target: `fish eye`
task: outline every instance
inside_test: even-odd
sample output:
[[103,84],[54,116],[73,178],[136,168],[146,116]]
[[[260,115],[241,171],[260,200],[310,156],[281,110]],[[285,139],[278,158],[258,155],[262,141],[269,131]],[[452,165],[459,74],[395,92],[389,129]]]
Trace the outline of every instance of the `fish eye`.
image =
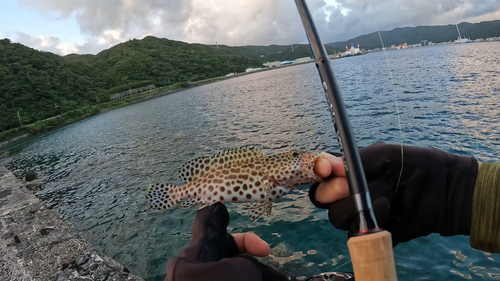
[[299,153],[295,151],[291,153],[291,156],[294,157],[298,157],[299,155]]

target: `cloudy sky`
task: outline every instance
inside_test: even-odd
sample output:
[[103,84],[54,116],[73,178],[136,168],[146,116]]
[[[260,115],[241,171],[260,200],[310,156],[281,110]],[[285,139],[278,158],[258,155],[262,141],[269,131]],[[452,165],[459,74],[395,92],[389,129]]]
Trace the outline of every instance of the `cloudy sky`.
[[[150,35],[189,42],[234,45],[260,45],[306,43],[306,37],[293,0],[96,0],[1,0],[0,5],[0,38],[7,38],[40,50],[49,51],[63,55],[70,53],[95,53],[121,42]],[[449,0],[450,6],[446,0],[307,0],[308,4],[324,42],[331,42],[345,40],[378,30],[389,30],[396,27],[424,25],[432,25],[500,19],[500,0]]]

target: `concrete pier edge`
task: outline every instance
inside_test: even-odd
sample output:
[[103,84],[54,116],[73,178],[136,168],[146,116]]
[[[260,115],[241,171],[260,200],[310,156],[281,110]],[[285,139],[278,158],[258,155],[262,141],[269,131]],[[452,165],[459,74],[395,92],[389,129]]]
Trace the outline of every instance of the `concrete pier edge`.
[[138,281],[143,279],[131,273],[124,267],[114,260],[105,256],[94,248],[91,244],[82,239],[53,212],[46,208],[44,204],[26,188],[25,183],[16,178],[7,168],[0,166],[0,280],[80,280],[131,280]]

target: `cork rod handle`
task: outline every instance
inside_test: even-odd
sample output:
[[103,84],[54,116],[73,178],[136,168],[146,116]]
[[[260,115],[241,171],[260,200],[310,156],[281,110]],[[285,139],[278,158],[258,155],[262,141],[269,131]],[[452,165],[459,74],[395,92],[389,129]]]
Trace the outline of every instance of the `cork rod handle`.
[[349,239],[347,243],[351,257],[356,281],[396,281],[397,278],[393,253],[391,234],[387,231],[382,231],[371,234],[353,237]]

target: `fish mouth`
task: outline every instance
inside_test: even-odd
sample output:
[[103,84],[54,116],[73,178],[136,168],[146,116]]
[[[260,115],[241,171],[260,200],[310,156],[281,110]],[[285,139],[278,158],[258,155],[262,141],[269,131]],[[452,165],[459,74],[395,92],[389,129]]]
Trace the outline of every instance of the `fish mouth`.
[[315,164],[316,162],[319,158],[323,158],[322,154],[320,153],[322,152],[317,152],[319,153],[315,153],[313,161]]
[[307,152],[303,157],[301,165],[301,169],[304,174],[313,179],[317,180],[321,180],[321,178],[314,173],[314,168],[317,160],[321,158],[322,158],[321,152]]
[[310,177],[318,177],[314,172],[313,167],[314,169],[314,165],[310,165],[310,167],[305,167],[307,168],[302,167],[302,172]]
[[308,155],[305,155],[301,164],[301,168],[302,172],[303,172],[310,175],[311,173],[314,174],[313,170],[315,165],[316,159],[317,161],[317,156],[314,154],[312,153]]

